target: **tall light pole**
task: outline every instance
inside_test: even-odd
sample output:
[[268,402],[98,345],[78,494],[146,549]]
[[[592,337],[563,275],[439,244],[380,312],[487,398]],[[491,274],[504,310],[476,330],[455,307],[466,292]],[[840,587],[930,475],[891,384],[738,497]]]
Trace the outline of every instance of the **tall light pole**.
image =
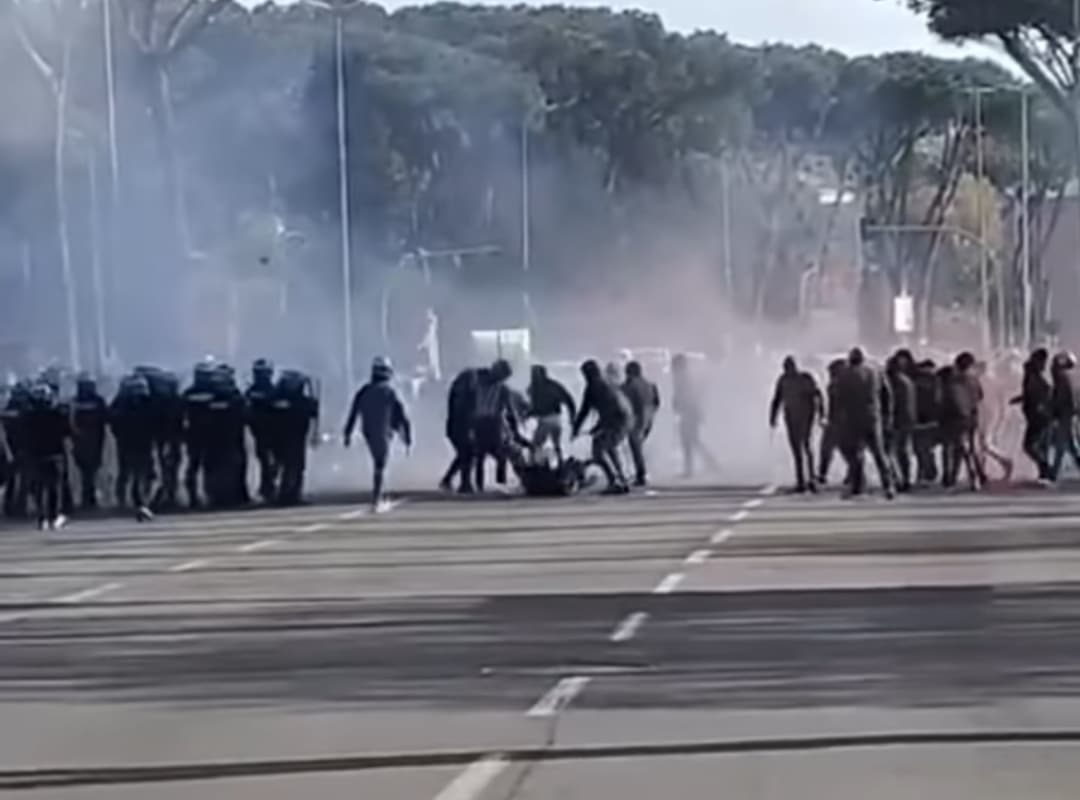
[[522,272],[528,273],[531,265],[531,227],[529,157],[529,129],[530,111],[526,111],[522,121],[521,138],[521,189],[522,193],[521,204],[521,228],[522,232],[521,253]]
[[971,90],[974,96],[974,118],[976,141],[977,182],[976,195],[976,211],[978,218],[978,234],[980,245],[980,271],[981,325],[984,353],[988,354],[992,346],[989,305],[989,265],[986,222],[984,207],[983,192],[985,165],[982,114],[982,98],[987,89],[980,87],[976,87]]
[[355,373],[353,349],[351,228],[350,195],[348,174],[347,105],[347,80],[344,47],[344,13],[350,0],[301,0],[304,4],[332,12],[334,16],[334,46],[338,177],[343,325],[343,354],[346,384],[350,392],[355,383]]
[[1023,307],[1022,311],[1023,329],[1021,342],[1025,352],[1030,350],[1033,330],[1033,295],[1031,283],[1032,275],[1030,217],[1030,99],[1026,88],[1021,90],[1021,153],[1022,167],[1021,190],[1021,245],[1022,297]]

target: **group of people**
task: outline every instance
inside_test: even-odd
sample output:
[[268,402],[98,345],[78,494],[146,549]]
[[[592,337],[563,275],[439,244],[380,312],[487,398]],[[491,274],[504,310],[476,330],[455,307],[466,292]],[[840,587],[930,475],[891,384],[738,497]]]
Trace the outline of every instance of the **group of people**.
[[78,375],[73,391],[67,390],[57,370],[47,370],[37,380],[16,382],[3,405],[0,445],[0,470],[4,514],[12,519],[26,517],[32,505],[41,529],[61,528],[76,506],[88,511],[99,507],[102,470],[108,454],[115,460],[114,502],[133,511],[139,521],[149,521],[156,511],[176,509],[181,503],[181,476],[188,506],[226,508],[249,503],[247,435],[250,431],[259,468],[258,493],[267,502],[288,505],[300,502],[305,469],[307,442],[318,415],[318,402],[311,380],[300,372],[287,370],[277,375],[269,360],[255,361],[248,387],[240,389],[233,369],[226,364],[206,362],[196,365],[190,386],[182,389],[177,375],[151,366],[140,367],[121,379],[113,397],[107,401],[92,376]]
[[[503,359],[489,367],[464,369],[451,383],[448,394],[445,433],[455,455],[440,484],[444,490],[469,494],[484,490],[488,460],[495,461],[496,483],[506,484],[509,466],[513,468],[527,494],[569,494],[583,483],[588,463],[595,464],[605,477],[607,493],[624,494],[648,483],[648,469],[645,446],[662,402],[658,386],[645,375],[641,363],[631,360],[621,369],[613,363],[604,368],[590,358],[579,367],[585,386],[579,402],[543,365],[532,365],[528,388],[521,394],[507,385],[513,370]],[[673,407],[679,421],[686,470],[691,472],[696,458],[702,457],[714,465],[715,461],[702,442],[703,405],[691,381],[686,356],[678,355],[673,360]],[[591,463],[564,456],[565,421],[569,423],[570,440],[576,439],[590,420]],[[632,477],[624,466],[623,449],[629,451],[633,471]],[[530,437],[523,433],[525,421],[536,420]]]
[[[847,357],[829,363],[827,388],[822,393],[812,373],[800,369],[793,356],[785,359],[770,405],[769,420],[774,429],[782,416],[794,464],[796,492],[814,491],[827,482],[834,455],[839,450],[846,466],[845,493],[850,496],[862,494],[866,489],[865,464],[867,453],[874,464],[885,497],[940,482],[946,489],[957,486],[962,473],[973,491],[987,484],[989,462],[997,463],[1004,481],[1013,476],[1013,460],[993,445],[993,430],[1008,405],[1019,405],[1024,421],[1023,452],[1033,461],[1040,483],[1051,484],[1059,478],[1064,456],[1070,454],[1080,471],[1080,447],[1077,443],[1077,418],[1080,413],[1080,380],[1072,354],[1060,353],[1052,358],[1046,348],[1035,349],[1024,365],[1020,393],[1006,402],[996,400],[986,389],[986,365],[969,352],[962,352],[949,363],[939,364],[930,359],[917,360],[908,349],[899,349],[887,359],[883,369],[869,363],[861,348],[854,348]],[[815,462],[814,431],[822,428]]]

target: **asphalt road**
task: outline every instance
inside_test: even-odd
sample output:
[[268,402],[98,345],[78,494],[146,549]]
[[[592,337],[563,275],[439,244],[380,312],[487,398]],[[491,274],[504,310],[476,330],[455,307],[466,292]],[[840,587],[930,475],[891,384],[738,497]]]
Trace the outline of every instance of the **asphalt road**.
[[57,798],[439,798],[588,798],[723,797],[1075,797],[1080,763],[1080,495],[1032,491],[843,502],[833,495],[796,499],[758,488],[672,488],[630,498],[444,500],[417,496],[378,516],[352,504],[164,518],[144,527],[122,519],[77,522],[59,534],[0,527],[0,791],[32,786],[27,796]]

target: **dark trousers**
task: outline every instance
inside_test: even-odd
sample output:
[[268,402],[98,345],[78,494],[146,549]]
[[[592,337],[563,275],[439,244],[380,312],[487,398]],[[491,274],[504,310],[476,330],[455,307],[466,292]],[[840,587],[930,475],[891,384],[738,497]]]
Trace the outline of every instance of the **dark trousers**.
[[130,496],[131,508],[140,509],[146,505],[146,500],[151,494],[150,489],[153,482],[153,452],[151,446],[134,446],[118,444],[117,452],[118,458],[118,470],[116,482],[116,500],[121,506],[125,505]]
[[101,466],[101,457],[94,457],[93,454],[82,456],[76,454],[75,462],[79,473],[80,481],[80,505],[83,510],[92,510],[98,507],[97,495],[97,481]]
[[509,456],[508,436],[502,421],[497,418],[481,418],[476,420],[474,427],[474,449],[473,454],[474,480],[477,491],[483,491],[485,483],[486,460],[489,456],[495,459],[497,467],[496,480],[499,485],[504,485],[507,480],[507,460]]
[[786,427],[789,446],[792,456],[797,490],[804,491],[809,485],[814,483],[815,474],[811,438],[812,423],[799,421],[794,423],[788,423]]
[[635,426],[628,435],[628,442],[635,473],[635,480],[638,485],[645,485],[647,481],[647,465],[645,455],[645,444],[651,432],[651,426]]
[[616,487],[625,487],[627,483],[619,453],[619,449],[627,436],[626,430],[618,428],[597,428],[592,435],[592,457],[600,466],[604,472],[609,488]]
[[378,502],[383,496],[385,488],[385,473],[389,458],[390,448],[390,439],[382,436],[374,435],[364,437],[372,461],[373,473],[373,491],[372,496],[373,502]]
[[958,481],[960,466],[964,467],[968,475],[970,485],[973,490],[986,481],[978,455],[975,438],[977,433],[975,425],[966,423],[942,424],[941,430],[943,453],[943,486],[954,487]]
[[892,488],[892,473],[886,457],[881,429],[876,425],[869,424],[843,431],[841,450],[847,464],[849,473],[849,490],[852,495],[861,495],[866,489],[864,454],[868,450],[873,460],[883,489],[890,492]]
[[279,477],[277,481],[278,489],[277,502],[282,505],[297,505],[301,503],[306,469],[307,446],[306,437],[302,436],[283,437],[276,449],[275,461]]
[[1053,459],[1051,465],[1051,478],[1056,481],[1060,476],[1066,453],[1071,455],[1074,464],[1080,472],[1080,446],[1077,441],[1075,417],[1071,417],[1056,419],[1052,422],[1050,438],[1053,451]]
[[276,481],[277,469],[273,449],[267,437],[258,435],[255,439],[255,453],[259,468],[259,495],[265,502],[272,502],[276,495]]
[[913,432],[912,439],[914,450],[918,480],[923,483],[933,483],[938,480],[939,474],[935,449],[938,445],[940,437],[937,423],[920,423]]
[[209,448],[206,441],[200,437],[189,439],[186,443],[186,450],[187,462],[185,472],[185,487],[189,504],[194,508],[201,504],[205,488],[205,470]]
[[889,454],[894,468],[898,488],[905,491],[911,487],[913,433],[911,427],[896,427],[889,433]]
[[1042,419],[1028,419],[1023,438],[1022,448],[1025,453],[1036,465],[1040,479],[1049,479],[1053,476],[1048,458],[1048,449],[1050,429],[1049,422]]
[[57,519],[60,513],[61,499],[61,482],[63,478],[63,468],[64,456],[42,456],[35,459],[32,466],[32,481],[34,501],[37,509],[38,519],[42,523]]
[[455,455],[447,471],[440,482],[444,488],[451,488],[454,476],[460,476],[459,492],[469,492],[473,491],[472,480],[472,474],[474,454],[473,450],[472,433],[469,425],[464,425],[448,427],[447,437],[453,447]]
[[160,508],[174,508],[178,502],[179,484],[179,475],[181,463],[181,442],[168,440],[155,443],[155,454],[160,484],[154,505]]
[[5,484],[3,509],[4,515],[10,518],[22,518],[27,514],[27,504],[30,491],[32,474],[32,465],[29,464],[25,455],[17,454],[12,459]]

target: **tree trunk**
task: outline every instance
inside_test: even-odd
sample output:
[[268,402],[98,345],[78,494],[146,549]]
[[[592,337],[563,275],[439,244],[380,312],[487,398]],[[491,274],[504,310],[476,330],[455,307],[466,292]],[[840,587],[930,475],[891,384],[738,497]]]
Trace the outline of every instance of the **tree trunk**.
[[186,256],[194,251],[186,206],[184,185],[175,145],[175,122],[172,107],[167,68],[159,56],[152,56],[152,66],[153,86],[149,89],[151,96],[151,105],[157,148],[162,165],[165,188],[166,206],[175,243],[174,252]]

